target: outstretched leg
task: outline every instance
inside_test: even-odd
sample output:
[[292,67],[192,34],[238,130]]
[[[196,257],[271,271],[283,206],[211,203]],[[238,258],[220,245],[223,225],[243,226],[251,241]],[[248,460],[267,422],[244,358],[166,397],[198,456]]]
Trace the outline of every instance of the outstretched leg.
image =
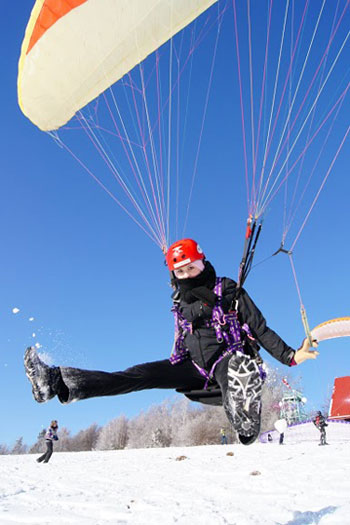
[[67,396],[68,394],[62,379],[59,367],[49,366],[40,359],[38,355],[35,347],[28,347],[25,353],[24,360],[25,372],[32,385],[32,391],[34,399],[39,403],[45,402],[52,398],[60,393],[60,395]]
[[25,366],[27,376],[31,382],[34,398],[39,402],[44,402],[57,395],[60,401],[64,403],[95,397],[117,395],[148,389],[158,388],[165,389],[180,389],[187,390],[203,388],[204,380],[190,360],[174,365],[170,364],[169,359],[136,365],[124,371],[114,372],[93,371],[67,367],[50,367],[41,361],[34,348],[28,348],[25,355]]

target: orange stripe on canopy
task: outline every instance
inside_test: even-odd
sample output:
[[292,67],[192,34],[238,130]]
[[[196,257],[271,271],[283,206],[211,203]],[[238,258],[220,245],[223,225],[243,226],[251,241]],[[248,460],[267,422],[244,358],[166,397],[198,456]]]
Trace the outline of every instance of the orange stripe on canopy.
[[27,54],[46,31],[58,20],[75,8],[88,1],[89,0],[45,0],[36,22],[32,33],[27,51]]

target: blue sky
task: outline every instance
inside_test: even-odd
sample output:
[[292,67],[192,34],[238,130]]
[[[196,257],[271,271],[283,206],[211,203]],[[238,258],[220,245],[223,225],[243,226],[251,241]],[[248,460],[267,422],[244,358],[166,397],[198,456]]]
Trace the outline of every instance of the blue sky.
[[[18,107],[16,90],[17,66],[21,43],[33,3],[26,0],[20,9],[8,2],[3,11],[1,37],[2,97],[0,227],[2,241],[0,275],[0,398],[2,417],[0,442],[10,444],[21,435],[30,444],[53,417],[74,433],[94,422],[102,425],[121,414],[132,416],[172,395],[172,391],[151,391],[110,398],[93,399],[63,407],[55,400],[43,405],[34,402],[23,368],[23,351],[34,341],[40,342],[43,351],[55,364],[112,371],[123,369],[136,363],[166,358],[172,346],[173,326],[168,278],[161,251],[62,148],[25,118]],[[198,240],[219,274],[236,278],[243,246],[247,208],[232,9],[231,3],[222,26],[199,157],[196,179],[185,234]],[[294,262],[311,327],[331,318],[349,315],[349,254],[348,237],[349,213],[348,198],[350,187],[348,138],[294,250]],[[287,256],[281,254],[255,267],[248,278],[246,288],[273,328],[293,347],[298,347],[304,336],[297,293]],[[294,380],[301,379],[309,409],[318,408],[330,394],[335,377],[349,375],[349,340],[343,339],[320,344],[320,358],[290,370],[281,366]],[[199,121],[194,120],[197,101],[204,105],[216,33],[210,31],[193,62],[191,96],[192,113],[188,113],[183,166],[193,165],[198,146]],[[307,199],[298,212],[290,240],[295,236],[349,123],[349,98],[347,94],[313,181],[306,191]],[[283,196],[282,191],[268,209],[255,259],[257,263],[270,256],[279,246],[282,234]],[[327,90],[315,112],[315,121],[320,122],[349,81],[349,46],[348,42]],[[320,28],[320,40],[328,38],[333,19],[335,2],[328,2]],[[314,1],[308,14],[309,25],[304,26],[303,39],[311,33],[322,2]],[[242,77],[249,78],[245,33],[241,33]],[[306,71],[300,101],[318,63],[315,55]],[[316,141],[305,163],[303,182],[320,146]],[[278,38],[276,32],[271,39],[272,58],[278,55]],[[262,349],[262,356],[272,365],[279,365]],[[284,19],[282,10],[276,12],[275,24]],[[238,2],[238,16],[243,17],[244,2]],[[255,10],[253,19],[256,25],[263,14]],[[93,159],[90,166],[100,171],[98,161]],[[244,87],[244,99],[249,101],[249,89]],[[344,26],[349,27],[349,15],[347,11]],[[297,12],[295,34],[301,13]],[[258,39],[260,29],[256,29],[253,39]],[[268,88],[271,100],[273,81]],[[257,81],[256,94],[262,90]],[[204,88],[196,95],[197,85]],[[12,311],[16,306],[20,310],[16,315]],[[339,1],[341,11],[346,1]],[[338,50],[344,30],[337,45]]]

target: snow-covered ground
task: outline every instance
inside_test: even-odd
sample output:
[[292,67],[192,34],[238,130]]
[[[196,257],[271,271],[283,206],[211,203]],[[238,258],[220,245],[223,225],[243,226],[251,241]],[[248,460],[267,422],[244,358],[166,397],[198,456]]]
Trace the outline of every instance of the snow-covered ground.
[[[311,420],[306,422],[298,423],[288,426],[284,434],[284,444],[293,444],[307,441],[314,442],[320,439],[320,433]],[[327,420],[326,435],[326,439],[331,443],[348,441],[350,443],[350,421],[334,420]],[[270,435],[273,441],[278,442],[280,435],[276,430],[271,430],[260,435],[260,441],[264,443],[268,442],[268,435]]]
[[169,524],[208,525],[228,524],[233,525],[303,525],[316,524],[345,525],[350,523],[350,442],[336,442],[321,448],[316,441],[282,445],[257,443],[249,447],[240,445],[192,447],[188,448],[144,449],[101,452],[55,453],[48,464],[36,464],[36,455],[0,456],[0,524],[98,525],[115,524],[165,525]]

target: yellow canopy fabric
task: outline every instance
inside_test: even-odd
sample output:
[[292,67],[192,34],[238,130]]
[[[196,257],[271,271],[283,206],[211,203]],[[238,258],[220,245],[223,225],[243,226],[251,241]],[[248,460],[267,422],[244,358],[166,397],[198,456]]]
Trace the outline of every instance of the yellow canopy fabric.
[[[36,126],[45,131],[57,129],[69,121],[79,109],[83,107],[123,76],[218,0],[69,0],[36,0],[26,31],[19,62],[18,91],[19,104],[23,112]],[[43,14],[48,17],[46,24]]]

